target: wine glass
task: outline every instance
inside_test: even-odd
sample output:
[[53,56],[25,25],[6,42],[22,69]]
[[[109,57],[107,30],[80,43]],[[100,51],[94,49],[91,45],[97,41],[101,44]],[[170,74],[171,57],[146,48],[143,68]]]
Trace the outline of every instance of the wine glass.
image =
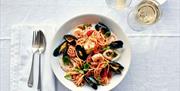
[[109,6],[107,7],[109,7],[116,10],[121,10],[128,7],[130,5],[131,1],[132,0],[105,0],[107,5]]
[[145,30],[149,28],[159,21],[160,17],[162,13],[160,8],[160,4],[155,0],[142,0],[135,8],[131,10],[128,16],[128,17],[127,21],[129,25],[132,29],[136,31],[140,31]]

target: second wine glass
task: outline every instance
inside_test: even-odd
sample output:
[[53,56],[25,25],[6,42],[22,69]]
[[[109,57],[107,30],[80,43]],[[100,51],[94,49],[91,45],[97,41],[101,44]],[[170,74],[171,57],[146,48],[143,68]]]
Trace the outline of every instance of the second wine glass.
[[144,0],[140,2],[135,8],[131,10],[128,16],[128,23],[131,28],[136,31],[140,31],[145,30],[148,28],[149,28],[159,21],[160,17],[162,13],[160,8],[160,4],[155,0]]
[[130,5],[131,1],[132,0],[105,0],[108,7],[109,7],[116,10],[123,10],[123,9],[128,7]]

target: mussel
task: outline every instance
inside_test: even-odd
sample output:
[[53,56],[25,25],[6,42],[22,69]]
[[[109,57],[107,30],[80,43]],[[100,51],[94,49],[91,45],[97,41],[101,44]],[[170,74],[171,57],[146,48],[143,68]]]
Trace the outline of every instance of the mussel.
[[111,61],[110,63],[109,61],[110,69],[111,70],[117,74],[121,74],[121,73],[124,68],[122,65],[117,62],[113,61]]
[[110,29],[104,24],[100,22],[95,25],[95,29],[98,31],[101,31],[105,36],[109,37],[111,34]]
[[115,41],[114,41],[109,44],[110,49],[116,49],[124,47],[123,46],[123,41],[119,40]]
[[69,45],[75,46],[76,45],[76,41],[74,40],[68,44],[71,44]]
[[53,54],[55,57],[60,55],[60,54],[65,52],[66,50],[67,52],[68,44],[67,46],[67,41],[65,41],[57,47],[54,51]]
[[78,39],[74,36],[69,34],[65,35],[64,34],[64,39],[71,45],[75,46],[76,45],[76,41],[74,41]]
[[84,48],[85,47],[83,47],[79,45],[76,46],[76,51],[79,58],[83,60],[86,60],[87,56],[88,56]]
[[98,84],[99,84],[97,80],[93,77],[89,76],[91,77],[88,77],[84,76],[85,81],[94,89],[96,90],[98,88]]

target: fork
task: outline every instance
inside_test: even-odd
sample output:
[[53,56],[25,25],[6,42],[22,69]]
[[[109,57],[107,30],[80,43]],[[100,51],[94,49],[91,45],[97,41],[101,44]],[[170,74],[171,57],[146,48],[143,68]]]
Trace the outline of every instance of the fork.
[[28,87],[32,87],[33,86],[33,82],[34,76],[33,77],[34,72],[33,68],[34,70],[34,57],[37,52],[39,48],[39,44],[37,40],[38,40],[37,37],[37,31],[33,31],[32,45],[32,54],[33,52],[32,57],[32,62],[31,69],[28,81]]

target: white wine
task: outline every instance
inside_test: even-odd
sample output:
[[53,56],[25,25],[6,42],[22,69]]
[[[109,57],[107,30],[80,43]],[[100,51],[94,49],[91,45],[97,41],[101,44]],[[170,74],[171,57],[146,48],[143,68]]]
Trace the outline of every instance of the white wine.
[[131,1],[132,0],[105,0],[107,5],[109,6],[107,7],[109,7],[116,10],[122,10],[126,8],[130,5]]
[[144,24],[149,24],[147,25],[152,24],[153,24],[157,21],[159,20],[160,14],[160,10],[158,4],[155,0],[145,0],[141,2],[137,7],[137,9],[136,18],[138,22]]
[[125,7],[126,5],[126,0],[116,0],[116,7],[117,9],[121,9]]

